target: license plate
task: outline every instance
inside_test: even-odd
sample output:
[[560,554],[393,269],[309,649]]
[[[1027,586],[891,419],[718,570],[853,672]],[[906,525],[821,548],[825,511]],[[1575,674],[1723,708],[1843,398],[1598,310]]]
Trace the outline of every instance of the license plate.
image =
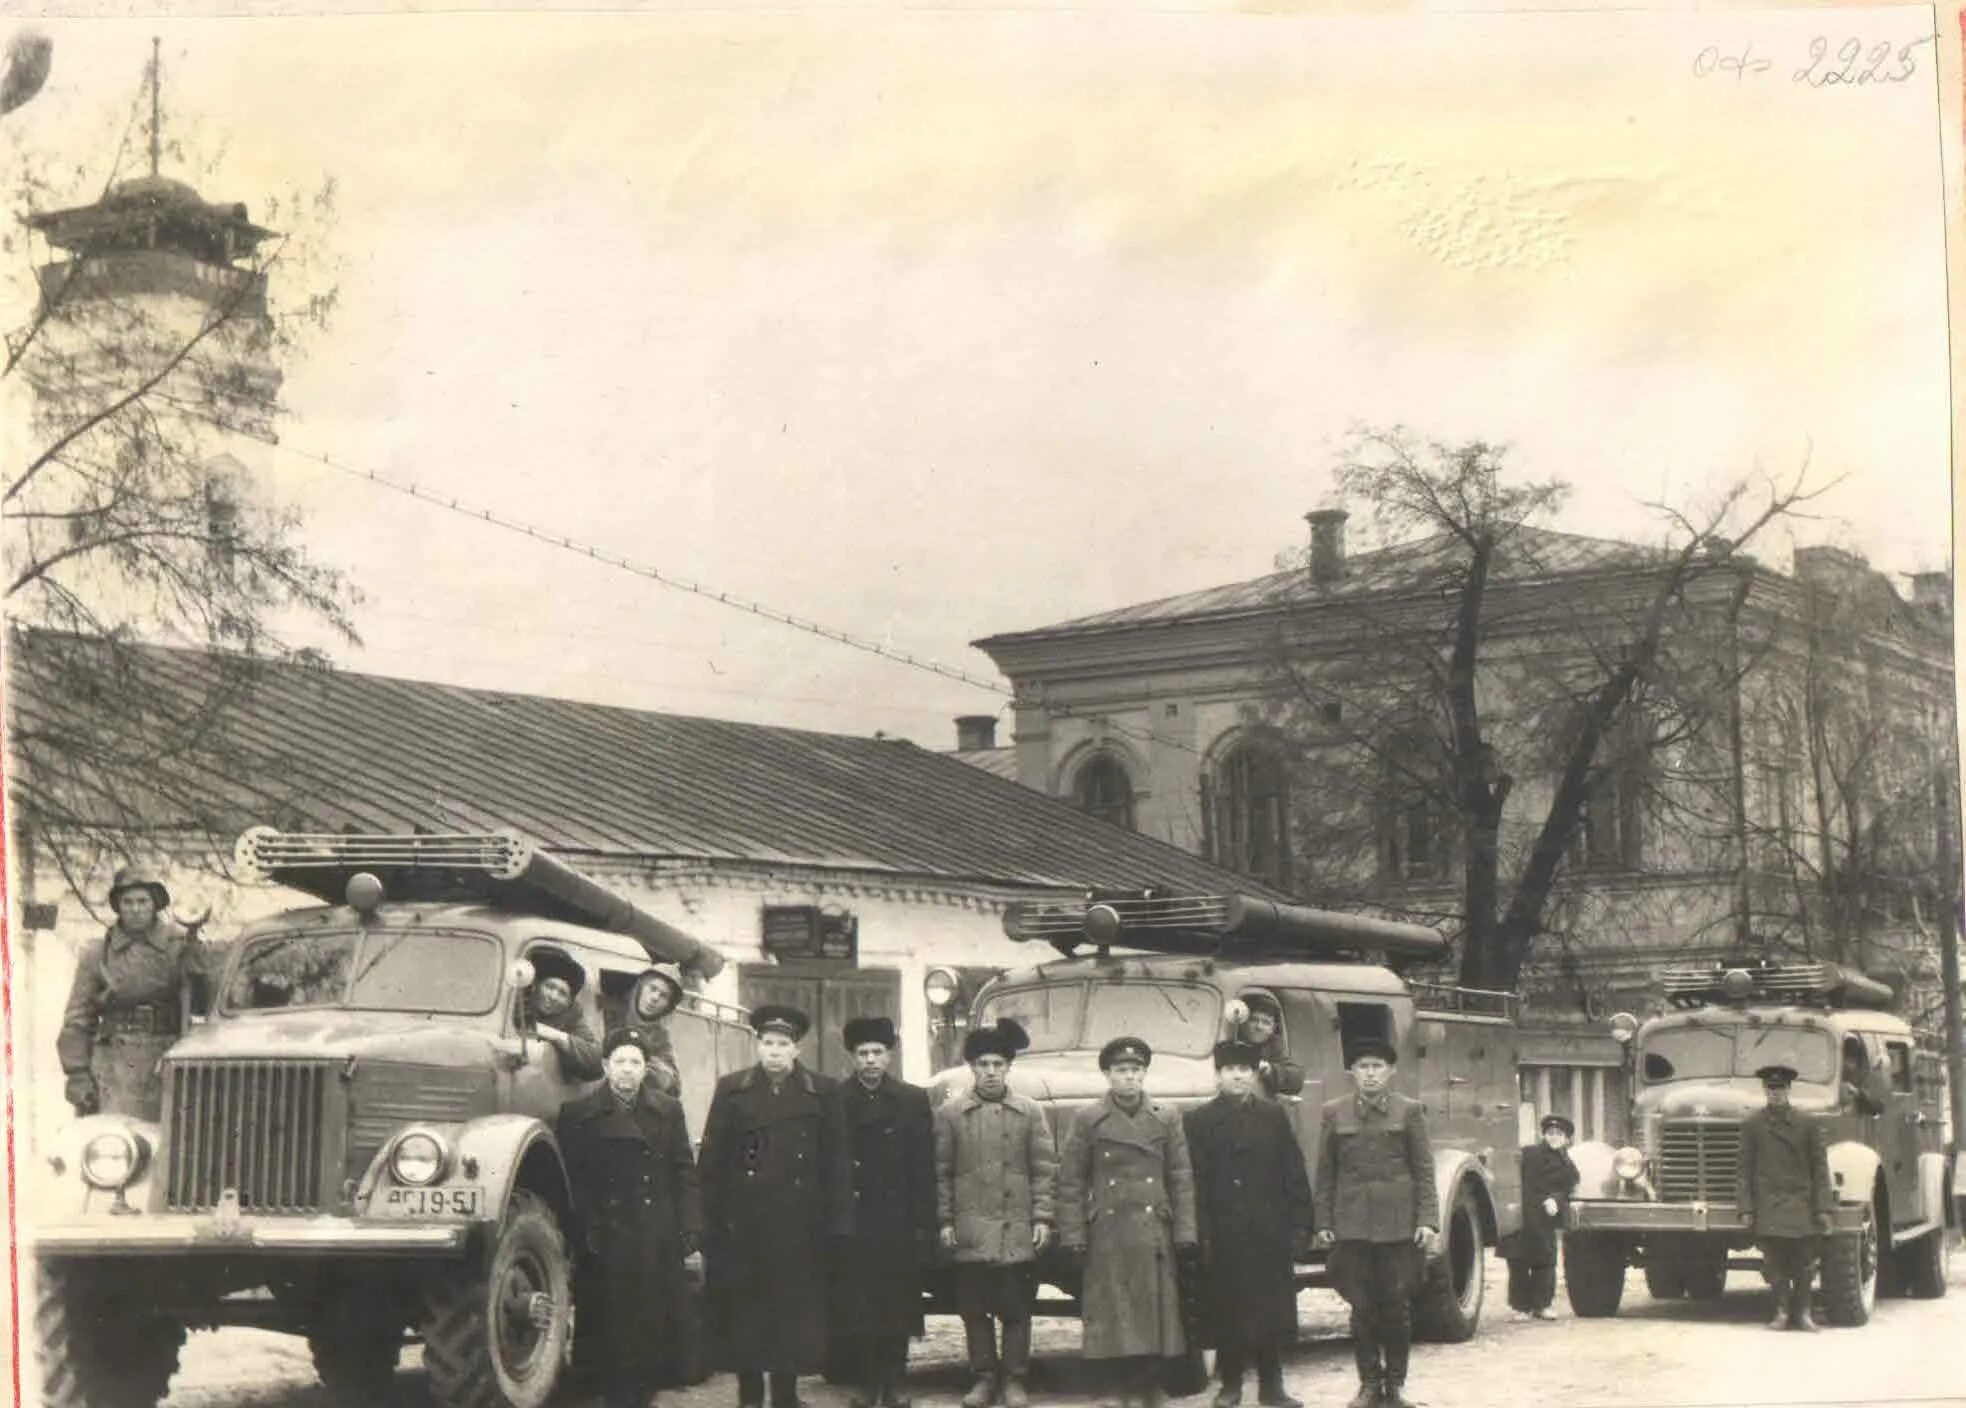
[[382,1211],[384,1215],[415,1217],[477,1217],[480,1213],[484,1202],[483,1189],[477,1185],[441,1188],[412,1188],[392,1187],[386,1191]]

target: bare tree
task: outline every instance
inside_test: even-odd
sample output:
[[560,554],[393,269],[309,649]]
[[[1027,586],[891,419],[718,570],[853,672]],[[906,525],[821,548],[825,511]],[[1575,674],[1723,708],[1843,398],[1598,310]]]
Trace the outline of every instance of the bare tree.
[[[226,776],[226,736],[261,664],[316,657],[293,642],[303,624],[352,641],[350,584],[308,553],[298,512],[278,506],[230,451],[253,441],[272,442],[283,414],[281,371],[330,321],[336,290],[325,247],[334,216],[334,184],[273,200],[263,217],[286,234],[253,223],[242,205],[210,203],[161,168],[188,169],[211,181],[220,159],[195,156],[193,128],[164,140],[156,58],[149,71],[149,173],[129,172],[138,103],[99,193],[77,185],[85,164],[64,167],[46,152],[23,152],[11,186],[14,210],[3,244],[23,321],[7,333],[4,372],[11,417],[29,428],[4,468],[5,592],[14,670],[33,672],[10,697],[8,786],[21,845],[79,878],[159,831],[208,824],[240,780]],[[167,678],[166,656],[140,648],[145,640],[201,646],[227,656],[226,666],[197,682]],[[22,695],[42,704],[23,712]]]
[[1322,896],[1371,901],[1459,927],[1460,980],[1470,986],[1513,990],[1550,921],[1565,869],[1624,847],[1640,826],[1643,766],[1654,754],[1678,755],[1718,723],[1733,667],[1712,645],[1737,600],[1745,545],[1814,496],[1800,479],[1755,498],[1740,484],[1698,516],[1658,506],[1665,541],[1656,546],[1610,544],[1545,529],[1568,494],[1563,482],[1511,479],[1501,446],[1428,442],[1398,428],[1360,432],[1336,475],[1345,499],[1364,504],[1387,547],[1366,557],[1344,590],[1309,593],[1279,615],[1270,715],[1301,775],[1293,811],[1302,888]]

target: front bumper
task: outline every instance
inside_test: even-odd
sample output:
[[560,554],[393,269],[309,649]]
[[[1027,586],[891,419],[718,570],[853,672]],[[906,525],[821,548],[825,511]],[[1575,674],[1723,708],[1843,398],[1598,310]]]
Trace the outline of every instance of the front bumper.
[[168,1255],[427,1256],[457,1255],[465,1252],[473,1225],[464,1222],[382,1223],[337,1217],[241,1217],[230,1221],[191,1213],[112,1218],[32,1227],[23,1234],[24,1249],[41,1256],[85,1258]]
[[[1700,1202],[1666,1203],[1635,1199],[1621,1200],[1572,1200],[1566,1225],[1572,1230],[1641,1233],[1733,1233],[1746,1235],[1748,1228],[1736,1205]],[[1839,1204],[1832,1214],[1833,1232],[1856,1232],[1863,1226],[1864,1209],[1858,1204]]]

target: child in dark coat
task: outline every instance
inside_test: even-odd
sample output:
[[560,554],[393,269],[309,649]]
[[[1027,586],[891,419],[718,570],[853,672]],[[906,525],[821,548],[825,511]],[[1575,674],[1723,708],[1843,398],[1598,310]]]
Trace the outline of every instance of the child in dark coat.
[[1574,1135],[1574,1124],[1562,1115],[1550,1114],[1540,1122],[1541,1142],[1521,1149],[1523,1220],[1520,1232],[1510,1240],[1506,1254],[1509,1268],[1508,1301],[1513,1310],[1540,1319],[1556,1319],[1551,1306],[1555,1296],[1558,1232],[1580,1176],[1566,1149]]

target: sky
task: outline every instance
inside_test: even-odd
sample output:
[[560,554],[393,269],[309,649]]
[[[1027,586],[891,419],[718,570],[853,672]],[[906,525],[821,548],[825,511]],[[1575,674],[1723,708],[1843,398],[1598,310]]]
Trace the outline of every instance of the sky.
[[[1934,45],[1930,10],[1498,13],[1343,18],[1192,9],[915,8],[866,4],[793,10],[661,7],[640,15],[453,15],[189,21],[45,20],[55,59],[44,93],[7,120],[0,141],[73,158],[81,201],[108,175],[155,33],[164,39],[167,129],[217,161],[200,191],[263,212],[269,193],[334,180],[338,218],[313,267],[274,287],[276,301],[335,283],[337,315],[288,374],[282,445],[238,450],[270,497],[301,512],[313,551],[360,585],[362,646],[331,650],[346,668],[953,746],[953,715],[1005,711],[1003,695],[902,668],[394,494],[318,463],[322,455],[989,678],[973,639],[1262,574],[1305,538],[1304,511],[1332,502],[1331,468],[1352,426],[1402,424],[1443,439],[1504,441],[1523,472],[1576,485],[1559,527],[1643,539],[1662,531],[1647,503],[1701,504],[1743,474],[1836,482],[1795,540],[1840,542],[1894,573],[1947,564],[1948,352]],[[1850,40],[1907,81],[1816,85]]]

